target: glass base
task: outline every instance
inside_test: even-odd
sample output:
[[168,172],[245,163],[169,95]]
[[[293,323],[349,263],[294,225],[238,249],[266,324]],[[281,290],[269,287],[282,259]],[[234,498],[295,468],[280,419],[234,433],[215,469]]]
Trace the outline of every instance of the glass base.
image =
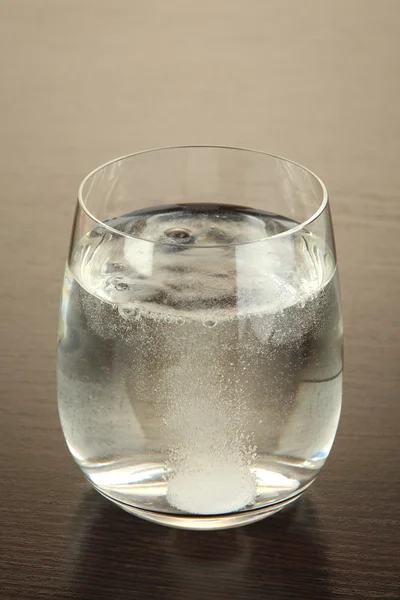
[[135,507],[122,502],[104,493],[96,487],[97,491],[106,498],[124,510],[141,518],[161,525],[183,529],[192,530],[212,530],[225,529],[243,526],[253,523],[272,515],[278,512],[298,499],[304,492],[308,485],[298,493],[280,502],[269,505],[261,508],[235,513],[207,516],[168,514]]

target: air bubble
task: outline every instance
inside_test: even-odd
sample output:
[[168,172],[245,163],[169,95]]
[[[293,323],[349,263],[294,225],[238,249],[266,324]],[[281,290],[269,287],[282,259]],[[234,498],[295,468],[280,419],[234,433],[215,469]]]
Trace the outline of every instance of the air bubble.
[[203,325],[208,328],[212,328],[216,326],[217,325],[217,321],[216,320],[208,319],[203,322]]
[[130,286],[126,283],[122,281],[117,281],[113,283],[114,286],[117,291],[126,291],[129,287]]
[[171,228],[165,231],[165,235],[171,239],[176,241],[189,240],[191,236],[190,231],[187,230],[183,228],[174,227],[176,228]]
[[138,309],[137,308],[123,307],[119,307],[118,311],[121,317],[128,320],[129,319],[133,319],[137,320],[140,318],[140,314]]
[[111,264],[111,267],[114,272],[117,271],[121,271],[125,270],[125,268],[122,264],[114,262],[114,263]]

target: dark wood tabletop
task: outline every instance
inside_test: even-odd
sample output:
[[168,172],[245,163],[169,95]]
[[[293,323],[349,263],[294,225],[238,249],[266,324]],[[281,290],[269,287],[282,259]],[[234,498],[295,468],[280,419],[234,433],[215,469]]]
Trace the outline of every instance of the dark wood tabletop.
[[[147,0],[0,0],[0,184],[1,188],[0,383],[0,431],[1,557],[0,594],[1,600],[66,599],[71,600],[174,599],[399,599],[400,407],[400,167],[400,3],[396,0],[253,0],[249,2],[217,0]],[[55,377],[58,304],[77,188],[87,171],[113,157],[149,147],[192,143],[236,145],[273,152],[303,163],[323,177],[330,191],[340,268],[345,322],[345,376],[343,412],[335,444],[325,469],[310,490],[290,510],[244,528],[209,533],[177,530],[146,523],[118,509],[91,490],[67,451],[57,415]]]

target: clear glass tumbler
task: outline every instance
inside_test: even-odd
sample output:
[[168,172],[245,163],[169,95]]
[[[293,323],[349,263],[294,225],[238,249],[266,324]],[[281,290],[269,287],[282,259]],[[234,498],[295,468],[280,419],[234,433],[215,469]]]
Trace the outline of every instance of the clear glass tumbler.
[[81,184],[64,284],[59,331],[58,380],[59,413],[68,448],[85,475],[99,492],[132,514],[163,524],[194,529],[214,529],[244,525],[274,513],[298,498],[317,476],[331,449],[339,420],[342,389],[342,323],[335,249],[326,188],[319,178],[303,167],[288,160],[260,152],[226,147],[174,147],[137,153],[113,161],[91,172]]

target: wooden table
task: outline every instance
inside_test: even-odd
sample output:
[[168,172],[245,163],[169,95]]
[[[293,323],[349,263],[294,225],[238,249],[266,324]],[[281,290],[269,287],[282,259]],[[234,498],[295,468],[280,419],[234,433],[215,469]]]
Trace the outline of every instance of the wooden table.
[[[146,0],[0,0],[0,133],[1,217],[0,357],[1,429],[0,461],[2,560],[0,594],[2,599],[245,599],[399,599],[399,540],[400,298],[399,234],[400,220],[400,6],[398,0],[253,0],[249,2],[216,0]],[[312,168],[325,180],[330,190],[340,264],[346,331],[346,363],[343,413],[337,439],[326,468],[310,491],[289,511],[242,529],[208,533],[178,531],[145,523],[115,508],[89,488],[67,452],[58,421],[55,384],[55,359],[58,301],[77,187],[87,170],[115,156],[144,148],[181,143],[217,143],[259,148],[292,158]]]

